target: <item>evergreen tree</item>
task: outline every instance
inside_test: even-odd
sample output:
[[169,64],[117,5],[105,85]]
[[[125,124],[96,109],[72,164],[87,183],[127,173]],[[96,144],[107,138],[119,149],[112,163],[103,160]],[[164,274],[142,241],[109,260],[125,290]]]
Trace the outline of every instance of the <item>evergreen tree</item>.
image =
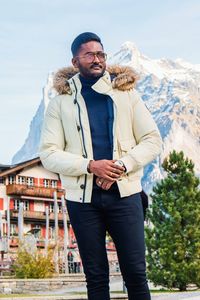
[[167,177],[156,184],[151,195],[152,199],[152,203],[147,215],[150,222],[150,226],[146,228],[146,242],[148,254],[147,256],[148,272],[149,279],[156,285],[161,285],[170,288],[177,288],[182,291],[186,290],[189,284],[195,284],[200,288],[200,199],[199,178],[195,176],[193,162],[187,158],[184,158],[184,154],[182,151],[178,153],[174,151],[164,161],[162,166],[167,173]]

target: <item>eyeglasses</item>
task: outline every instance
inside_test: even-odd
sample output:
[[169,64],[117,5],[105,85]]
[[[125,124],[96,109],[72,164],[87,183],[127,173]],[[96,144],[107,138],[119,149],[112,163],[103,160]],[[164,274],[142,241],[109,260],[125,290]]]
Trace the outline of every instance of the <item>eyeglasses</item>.
[[81,56],[77,56],[77,58],[81,58],[85,59],[88,63],[90,63],[94,61],[95,57],[97,57],[100,62],[102,62],[106,61],[107,57],[107,54],[103,52],[99,51],[95,52],[87,52],[85,55]]

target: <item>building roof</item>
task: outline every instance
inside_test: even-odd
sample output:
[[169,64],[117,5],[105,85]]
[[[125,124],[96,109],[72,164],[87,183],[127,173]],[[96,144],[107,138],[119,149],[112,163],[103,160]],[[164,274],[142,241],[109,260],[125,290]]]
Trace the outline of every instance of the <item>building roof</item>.
[[0,172],[1,172],[9,168],[11,166],[9,165],[0,164]]
[[26,161],[13,165],[0,165],[0,177],[2,177],[10,174],[21,170],[25,168],[25,167],[29,167],[36,164],[40,163],[41,161],[39,157],[36,157],[36,158]]

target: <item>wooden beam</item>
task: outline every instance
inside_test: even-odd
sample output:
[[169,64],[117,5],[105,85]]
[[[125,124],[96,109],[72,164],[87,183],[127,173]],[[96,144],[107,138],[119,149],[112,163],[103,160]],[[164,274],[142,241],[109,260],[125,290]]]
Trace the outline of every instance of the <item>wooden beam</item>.
[[37,158],[27,161],[21,163],[16,165],[10,166],[10,168],[2,172],[0,172],[0,177],[2,177],[8,175],[12,173],[14,173],[26,167],[31,166],[35,164],[41,163],[41,162],[40,158]]

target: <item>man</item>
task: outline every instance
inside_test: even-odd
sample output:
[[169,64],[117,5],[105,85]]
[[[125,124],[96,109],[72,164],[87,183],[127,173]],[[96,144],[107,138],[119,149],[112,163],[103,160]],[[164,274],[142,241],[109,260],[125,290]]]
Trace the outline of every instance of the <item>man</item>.
[[73,56],[72,61],[74,68],[66,68],[61,70],[55,75],[54,86],[60,95],[50,102],[46,114],[42,134],[40,154],[44,167],[52,171],[60,174],[63,186],[66,190],[67,207],[71,223],[75,233],[86,277],[89,300],[109,300],[109,269],[105,243],[106,231],[110,234],[116,246],[121,272],[131,300],[150,300],[150,295],[146,278],[145,263],[144,229],[143,212],[140,194],[141,190],[141,179],[143,167],[159,154],[161,147],[161,139],[157,128],[149,112],[134,89],[135,77],[134,73],[129,67],[111,67],[106,69],[106,57],[101,40],[95,33],[85,32],[76,37],[71,46]]

